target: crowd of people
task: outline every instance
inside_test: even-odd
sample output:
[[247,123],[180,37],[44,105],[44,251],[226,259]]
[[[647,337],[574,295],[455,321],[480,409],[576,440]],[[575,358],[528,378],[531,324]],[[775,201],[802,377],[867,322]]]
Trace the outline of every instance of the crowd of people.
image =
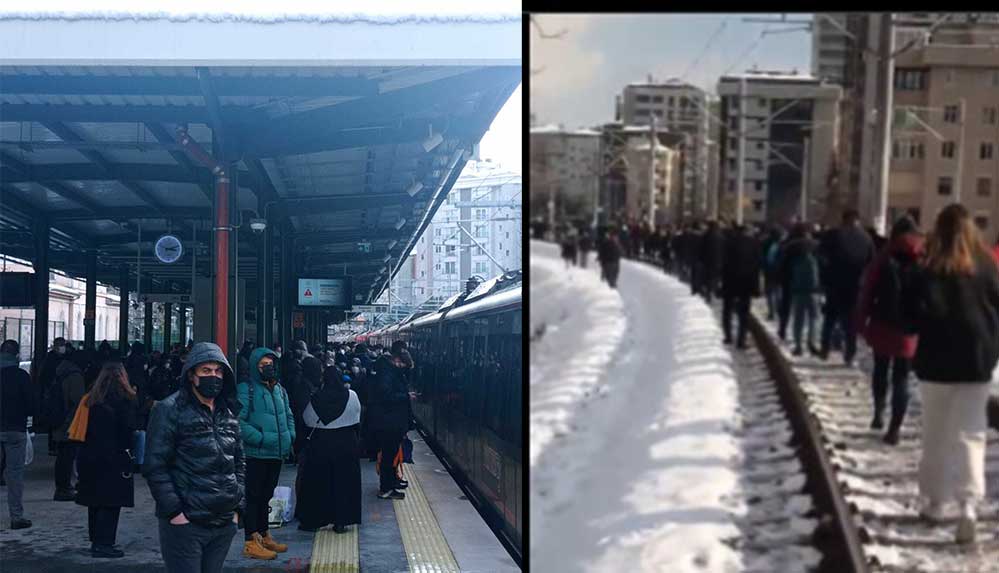
[[690,283],[691,292],[710,302],[714,296],[721,296],[723,343],[732,345],[732,316],[739,320],[734,340],[737,348],[746,348],[747,323],[752,297],[766,296],[767,320],[776,321],[779,339],[786,342],[790,325],[794,357],[807,352],[823,362],[839,351],[847,368],[855,363],[858,336],[864,337],[873,352],[871,428],[883,431],[890,387],[890,414],[882,441],[897,446],[908,407],[910,371],[918,378],[922,401],[922,455],[918,481],[925,504],[920,514],[927,520],[941,521],[946,503],[957,502],[961,511],[956,540],[963,543],[975,539],[976,503],[984,497],[986,432],[989,425],[999,431],[999,398],[988,396],[999,356],[999,236],[990,247],[964,207],[954,203],[941,210],[930,233],[924,235],[910,214],[895,221],[887,238],[862,225],[857,211],[845,211],[840,224],[828,228],[805,222],[794,223],[787,231],[780,226],[729,225],[713,220],[657,228],[627,221],[595,229],[556,230],[567,264],[586,264],[580,237],[594,236],[604,279],[615,287],[622,257],[643,259]]
[[147,352],[142,342],[133,343],[124,357],[104,341],[95,349],[76,349],[64,339],[56,338],[50,351],[33,362],[30,374],[18,366],[19,344],[9,339],[0,345],[3,475],[7,489],[12,530],[32,527],[23,509],[24,469],[29,415],[35,431],[48,433],[50,455],[56,456],[53,500],[87,506],[91,556],[98,558],[121,558],[125,553],[115,544],[121,508],[134,507],[134,473],[143,474],[154,500],[162,555],[168,572],[220,572],[239,525],[244,529],[244,557],[269,561],[289,548],[275,539],[269,530],[269,507],[285,465],[295,465],[295,516],[301,530],[312,532],[329,525],[338,534],[361,522],[361,457],[377,463],[380,499],[403,499],[407,485],[400,463],[407,431],[414,427],[409,392],[414,363],[405,343],[398,341],[389,348],[350,342],[309,345],[297,339],[286,353],[247,341],[237,355],[235,371],[218,345],[205,342],[172,345],[170,352]]

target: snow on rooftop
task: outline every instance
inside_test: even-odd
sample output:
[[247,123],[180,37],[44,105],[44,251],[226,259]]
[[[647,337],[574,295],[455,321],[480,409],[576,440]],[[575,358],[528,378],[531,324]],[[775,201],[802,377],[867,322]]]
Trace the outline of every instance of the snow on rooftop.
[[398,0],[367,0],[363,2],[320,3],[309,0],[284,0],[279,3],[269,0],[254,0],[210,2],[191,0],[146,0],[139,2],[128,0],[90,0],[84,3],[73,0],[38,0],[30,2],[15,1],[0,4],[0,19],[53,20],[166,20],[175,21],[279,23],[283,22],[344,23],[361,22],[387,24],[410,22],[499,22],[520,21],[522,12],[520,3],[509,0],[493,1],[485,8],[480,4],[454,0],[435,0],[420,2],[406,2]]
[[749,81],[756,80],[798,81],[807,82],[817,82],[820,78],[807,74],[801,74],[793,72],[748,71],[741,74],[727,74],[721,77],[719,81],[734,80],[738,80],[744,77]]
[[559,125],[549,124],[549,125],[530,127],[530,134],[558,134],[584,136],[597,136],[601,135],[601,132],[589,129],[582,128],[580,129],[567,129]]

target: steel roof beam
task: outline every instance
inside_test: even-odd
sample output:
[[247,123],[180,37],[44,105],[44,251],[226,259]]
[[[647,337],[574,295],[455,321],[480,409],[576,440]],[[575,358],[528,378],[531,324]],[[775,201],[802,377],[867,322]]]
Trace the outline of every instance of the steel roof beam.
[[[214,199],[212,181],[209,171],[194,164],[183,151],[177,150],[168,151],[171,156],[184,170],[193,175],[200,177],[199,183],[199,187],[211,204]],[[160,143],[171,143],[179,145],[175,138],[165,127],[158,123],[152,122],[148,122],[144,125]],[[204,179],[205,175],[202,173],[209,173],[208,178]]]
[[214,159],[219,163],[224,165],[231,156],[230,149],[227,143],[227,135],[221,111],[221,106],[214,88],[212,78],[208,68],[198,67],[196,70],[200,87],[200,91],[206,107],[212,129],[213,147],[217,146],[221,156]]
[[[77,190],[58,182],[53,182],[39,183],[39,184],[66,199],[74,202],[80,205],[86,210],[91,213],[95,213],[105,208],[86,197]],[[22,162],[4,151],[0,151],[0,163],[9,169],[23,174],[28,173],[32,166]]]
[[95,220],[140,219],[160,219],[164,218],[187,219],[203,219],[207,220],[211,218],[211,209],[202,207],[190,208],[163,208],[160,213],[151,212],[149,208],[135,207],[114,207],[110,208],[101,208],[99,212],[92,212],[81,210],[70,210],[54,211],[49,214],[49,218],[54,221]]
[[[42,164],[28,165],[24,172],[11,173],[4,181],[11,183],[22,182],[114,180],[153,181],[176,183],[201,184],[210,182],[210,170],[199,166],[192,166],[192,171],[182,166],[158,164],[108,163],[105,168],[91,163],[76,163],[72,164]],[[246,176],[247,171],[240,171],[241,176]],[[241,187],[250,187],[245,184]]]
[[[113,95],[166,96],[201,96],[201,90],[198,79],[190,76],[85,76],[63,75],[32,75],[0,73],[0,85],[4,85],[4,92],[12,94],[55,95]],[[215,91],[219,96],[268,97],[276,96],[313,97],[341,96],[346,97],[374,95],[378,93],[379,81],[361,77],[258,77],[238,77],[218,76],[213,79]]]
[[[72,122],[119,123],[137,123],[148,122],[171,123],[209,123],[208,112],[203,106],[180,106],[84,105],[58,104],[53,105],[13,104],[0,104],[0,117],[5,121],[29,121],[44,122],[49,121]],[[259,112],[251,112],[247,110],[232,110],[233,115],[260,116]]]

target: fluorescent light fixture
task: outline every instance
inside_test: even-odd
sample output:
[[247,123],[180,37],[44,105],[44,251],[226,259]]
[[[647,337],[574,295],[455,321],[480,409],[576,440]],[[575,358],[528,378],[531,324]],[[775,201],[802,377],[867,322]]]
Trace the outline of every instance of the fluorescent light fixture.
[[397,230],[401,230],[405,224],[406,223],[406,219],[404,218],[400,218],[395,225],[395,229]]
[[389,250],[393,249],[396,245],[397,244],[397,240],[394,240],[390,241],[387,248]]
[[256,232],[261,232],[265,230],[267,226],[267,220],[262,218],[252,218],[249,222],[251,229]]
[[423,148],[426,152],[430,152],[443,142],[443,136],[439,133],[433,133],[426,139],[422,143]]
[[421,191],[424,187],[423,183],[418,181],[413,183],[407,190],[407,192],[410,196],[414,196]]

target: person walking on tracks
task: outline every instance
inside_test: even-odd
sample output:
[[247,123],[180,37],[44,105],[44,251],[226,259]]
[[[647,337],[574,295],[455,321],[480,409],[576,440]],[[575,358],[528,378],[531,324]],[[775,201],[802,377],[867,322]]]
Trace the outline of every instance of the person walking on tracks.
[[738,318],[738,326],[736,340],[737,348],[742,349],[746,347],[746,337],[748,329],[748,318],[751,298],[759,295],[759,286],[762,257],[760,244],[749,232],[749,227],[740,224],[726,236],[723,259],[729,262],[722,268],[722,293],[723,297],[722,324],[725,344],[732,344],[731,318],[734,311]]
[[291,410],[289,395],[285,388],[279,384],[276,365],[277,355],[269,348],[256,348],[250,354],[248,360],[248,380],[237,387],[237,396],[241,405],[239,416],[243,447],[246,458],[246,510],[244,514],[245,530],[244,557],[269,560],[286,551],[288,546],[275,541],[268,529],[269,503],[279,480],[283,462],[292,450],[296,435],[294,415]]
[[974,542],[977,502],[985,496],[986,407],[991,379],[999,357],[999,269],[966,209],[959,204],[952,204],[941,210],[927,244],[926,266],[916,289],[915,311],[919,341],[914,360],[915,372],[919,379],[923,405],[922,456],[919,468],[919,489],[926,502],[921,515],[935,521],[942,517],[944,503],[958,501],[960,516],[956,533],[957,543]]
[[114,546],[122,507],[134,507],[133,453],[134,433],[137,426],[138,408],[136,390],[130,385],[125,368],[121,362],[108,362],[103,366],[93,387],[84,399],[89,410],[84,440],[78,456],[79,480],[75,503],[88,507],[88,530],[91,543],[91,556],[101,558],[121,558],[125,553]]
[[896,446],[909,402],[908,378],[918,341],[913,323],[908,320],[903,306],[912,296],[911,289],[918,274],[918,266],[923,255],[924,243],[913,220],[904,216],[893,226],[889,242],[865,272],[854,323],[871,347],[874,355],[874,366],[872,378],[872,392],[875,413],[870,428],[879,430],[884,427],[883,418],[888,389],[889,367],[891,367],[892,406],[891,419],[883,442]]
[[161,550],[168,573],[221,573],[232,539],[236,535],[238,515],[245,510],[245,461],[238,417],[241,407],[236,397],[236,385],[233,371],[221,349],[213,343],[201,342],[192,346],[181,374],[182,388],[153,407],[149,423],[148,447],[143,471],[156,504]]
[[871,238],[861,225],[858,211],[849,210],[843,214],[841,227],[826,234],[826,239],[823,243],[820,255],[826,261],[828,273],[826,293],[827,297],[822,330],[820,358],[827,359],[830,348],[833,331],[836,324],[841,327],[845,339],[843,355],[844,361],[848,366],[852,365],[856,350],[856,329],[851,322],[859,293],[861,276],[864,270],[874,257],[874,245]]
[[599,247],[598,256],[603,278],[611,288],[616,288],[618,277],[620,270],[620,262],[622,255],[622,247],[617,235],[612,229],[605,236]]

